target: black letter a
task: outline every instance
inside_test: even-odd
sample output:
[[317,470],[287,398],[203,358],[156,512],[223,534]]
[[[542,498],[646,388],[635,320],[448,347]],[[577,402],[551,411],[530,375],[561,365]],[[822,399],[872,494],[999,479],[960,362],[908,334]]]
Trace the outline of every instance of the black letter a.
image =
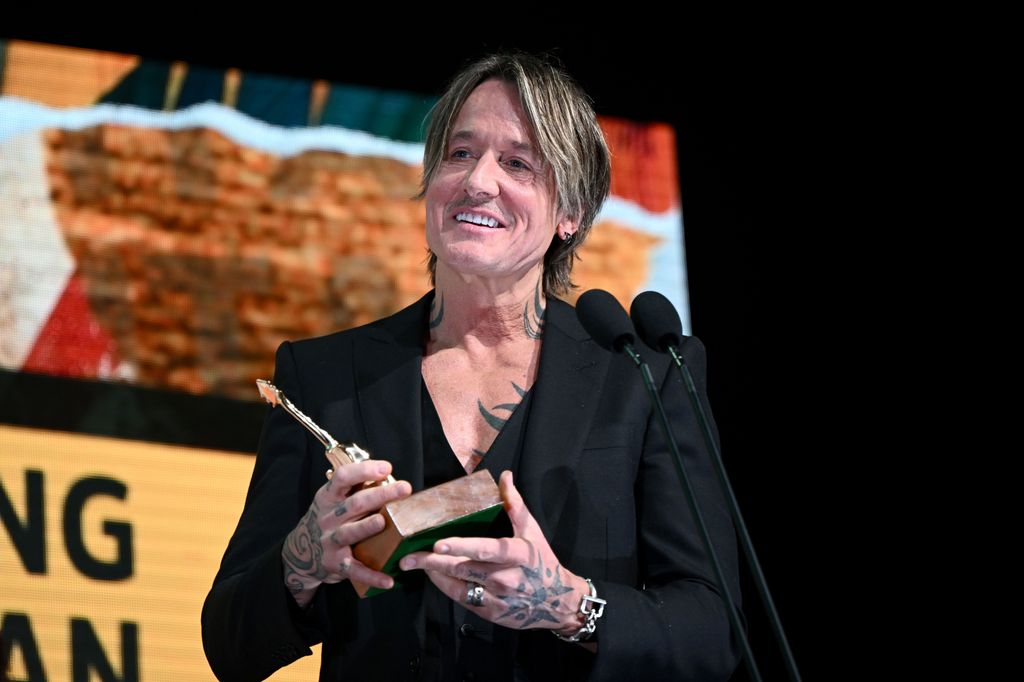
[[72,649],[72,682],[90,682],[90,670],[94,670],[104,682],[139,682],[138,662],[138,628],[136,623],[121,622],[121,662],[122,676],[116,676],[88,620],[74,617],[71,621]]

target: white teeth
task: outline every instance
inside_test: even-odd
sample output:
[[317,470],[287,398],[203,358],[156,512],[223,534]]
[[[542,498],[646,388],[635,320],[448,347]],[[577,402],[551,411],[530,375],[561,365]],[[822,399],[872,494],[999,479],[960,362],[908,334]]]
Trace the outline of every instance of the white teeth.
[[469,213],[460,213],[455,216],[457,221],[469,222],[475,224],[492,228],[497,227],[499,223],[495,219]]

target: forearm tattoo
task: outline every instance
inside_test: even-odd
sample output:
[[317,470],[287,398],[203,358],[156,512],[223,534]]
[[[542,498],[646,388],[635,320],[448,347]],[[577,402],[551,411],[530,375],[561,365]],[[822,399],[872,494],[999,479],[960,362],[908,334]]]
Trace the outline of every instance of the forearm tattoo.
[[541,285],[538,280],[533,303],[533,312],[530,311],[530,301],[525,304],[523,316],[524,324],[524,329],[526,336],[532,339],[539,339],[543,337],[544,320],[546,308],[542,306],[540,295],[541,291]]
[[[556,565],[553,570],[544,568],[542,559],[538,554],[537,567],[519,566],[525,579],[517,587],[515,594],[506,596],[498,595],[508,609],[497,618],[502,619],[511,619],[516,621],[515,627],[522,629],[542,621],[558,624],[559,620],[553,612],[561,605],[561,596],[572,591],[573,587],[563,584],[561,579],[560,566]],[[549,579],[554,578],[554,584],[545,587],[545,577]]]
[[315,500],[301,522],[287,538],[282,553],[286,585],[293,594],[298,594],[308,589],[307,581],[311,577],[321,581],[327,576],[323,564],[323,547],[321,542],[319,525],[317,521],[319,514],[318,505]]

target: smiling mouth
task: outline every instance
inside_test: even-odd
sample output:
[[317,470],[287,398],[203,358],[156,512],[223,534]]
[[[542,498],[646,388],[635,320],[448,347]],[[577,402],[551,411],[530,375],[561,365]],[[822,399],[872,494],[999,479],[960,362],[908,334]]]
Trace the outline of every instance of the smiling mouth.
[[459,222],[463,222],[490,228],[497,228],[502,226],[496,219],[468,212],[461,212],[455,215],[455,220]]

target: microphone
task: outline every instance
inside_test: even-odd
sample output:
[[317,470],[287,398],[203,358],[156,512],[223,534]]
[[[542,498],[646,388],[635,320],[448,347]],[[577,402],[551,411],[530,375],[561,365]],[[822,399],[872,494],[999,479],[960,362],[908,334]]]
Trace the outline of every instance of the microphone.
[[630,316],[634,325],[642,340],[653,349],[665,352],[682,344],[682,325],[678,314],[671,302],[663,295],[654,291],[647,291],[638,295],[631,304]]
[[598,289],[591,289],[581,295],[576,304],[577,316],[584,328],[599,345],[614,353],[624,353],[631,358],[641,372],[644,382],[655,408],[667,439],[686,499],[698,527],[727,607],[730,623],[739,638],[753,681],[760,682],[761,678],[737,610],[701,512],[699,508],[666,414],[648,365],[640,356],[634,347],[636,336],[633,325],[621,304],[609,292]]
[[720,450],[712,435],[709,421],[700,400],[691,374],[678,350],[683,341],[680,318],[672,303],[663,294],[653,291],[647,291],[638,295],[631,305],[630,316],[642,340],[653,349],[670,354],[686,386],[689,397],[701,427],[704,440],[725,495],[741,541],[741,547],[750,565],[756,587],[767,612],[776,641],[783,655],[790,679],[800,682],[800,676],[748,532],[722,461]]
[[576,305],[577,316],[585,329],[600,346],[614,353],[633,351],[631,357],[636,356],[635,361],[639,358],[632,346],[636,340],[633,324],[621,305],[609,292],[599,289],[591,289],[582,294],[579,298]]

